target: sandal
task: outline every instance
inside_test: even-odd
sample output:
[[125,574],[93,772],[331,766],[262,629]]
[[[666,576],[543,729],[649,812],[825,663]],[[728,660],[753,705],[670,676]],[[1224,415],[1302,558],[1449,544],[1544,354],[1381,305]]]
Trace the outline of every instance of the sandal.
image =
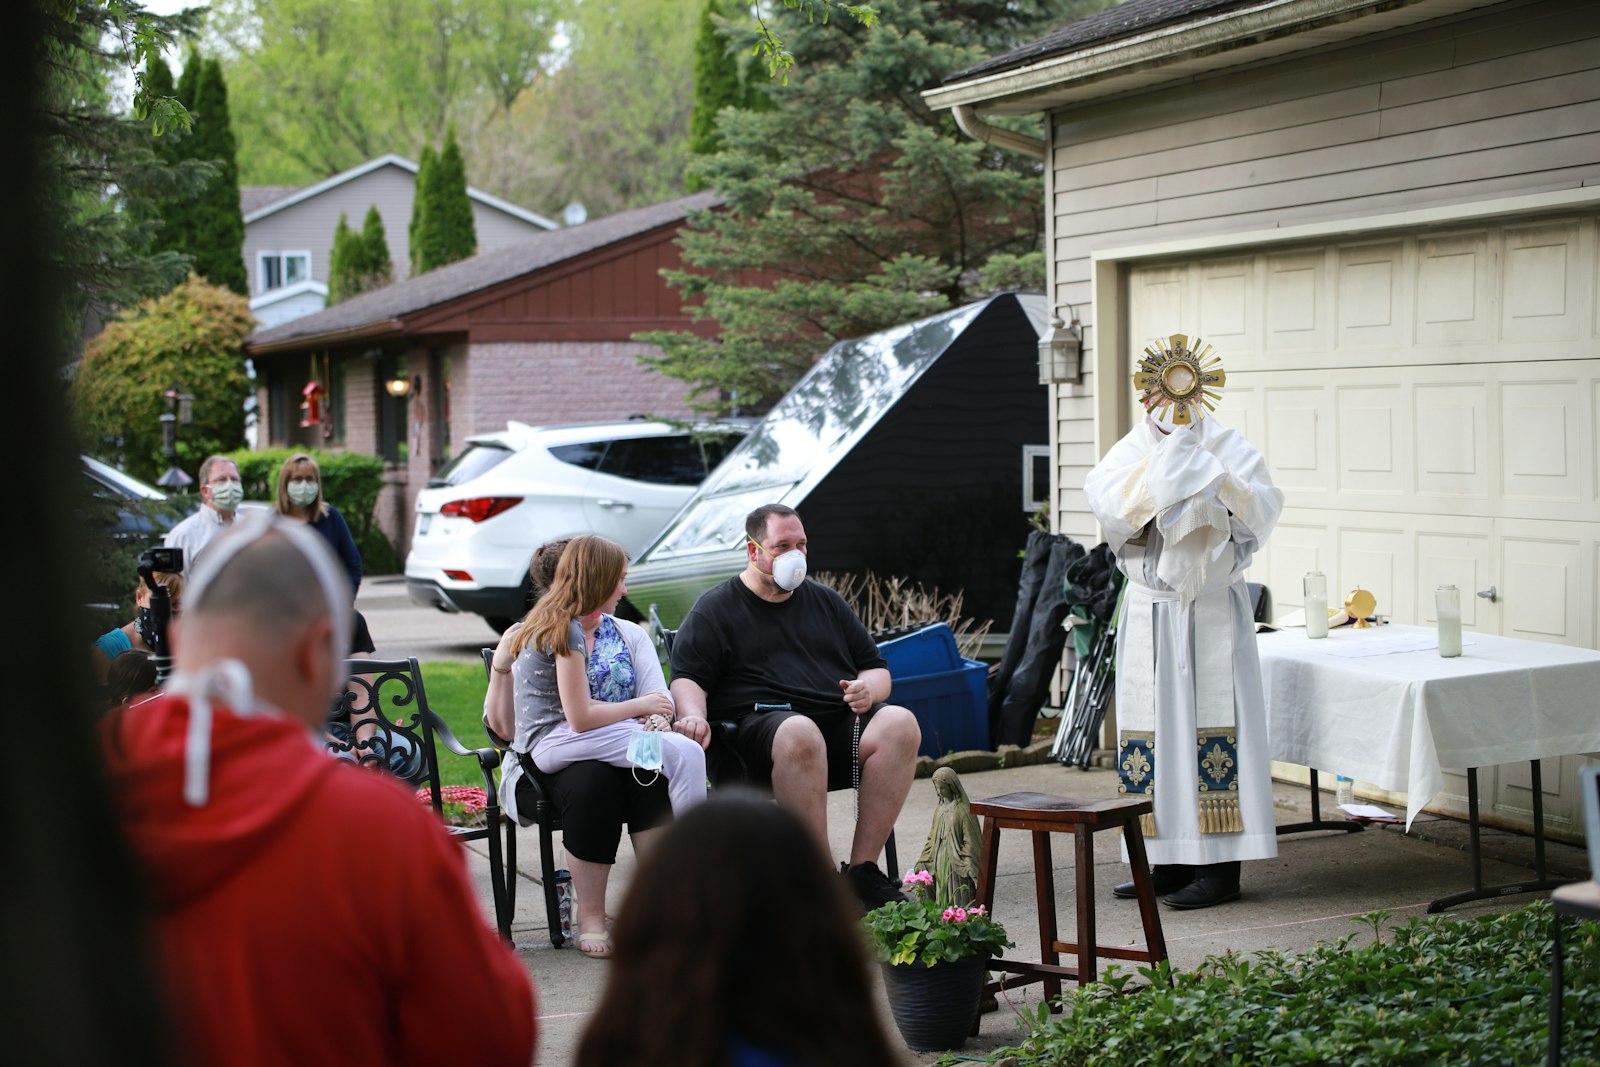
[[[609,931],[603,931],[596,932],[580,932],[574,940],[580,953],[591,958],[602,959],[609,959],[613,953],[612,943]],[[599,949],[585,946],[599,945]]]

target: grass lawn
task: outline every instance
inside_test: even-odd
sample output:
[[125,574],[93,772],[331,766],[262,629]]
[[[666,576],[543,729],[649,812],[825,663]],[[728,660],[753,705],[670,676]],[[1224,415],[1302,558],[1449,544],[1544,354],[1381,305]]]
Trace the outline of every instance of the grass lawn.
[[[482,663],[429,662],[420,664],[429,705],[448,725],[462,743],[469,748],[488,747],[489,741],[482,724],[483,702],[487,684]],[[441,786],[455,785],[482,786],[482,778],[475,762],[455,755],[440,745],[438,749],[441,768]]]

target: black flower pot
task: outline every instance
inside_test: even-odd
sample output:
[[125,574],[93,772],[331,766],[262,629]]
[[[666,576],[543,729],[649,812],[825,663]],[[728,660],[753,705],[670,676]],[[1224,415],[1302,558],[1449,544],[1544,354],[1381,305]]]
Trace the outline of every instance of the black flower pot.
[[881,966],[892,1016],[907,1047],[917,1051],[935,1051],[961,1048],[969,1038],[978,1009],[987,963],[987,956],[973,956],[951,963],[940,963],[928,968],[919,963]]

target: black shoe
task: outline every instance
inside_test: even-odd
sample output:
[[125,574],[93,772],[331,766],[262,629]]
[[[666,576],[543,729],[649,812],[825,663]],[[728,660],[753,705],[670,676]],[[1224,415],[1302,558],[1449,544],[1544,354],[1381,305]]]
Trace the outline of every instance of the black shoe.
[[869,911],[889,902],[902,901],[909,899],[900,889],[899,883],[892,881],[872,862],[865,862],[846,868],[845,878],[865,910]]
[[[1187,886],[1193,881],[1196,868],[1190,865],[1168,864],[1151,867],[1154,894],[1159,897],[1175,892]],[[1113,886],[1112,892],[1115,897],[1123,899],[1134,899],[1137,895],[1135,884],[1132,880]]]
[[1176,909],[1185,910],[1204,908],[1234,901],[1240,899],[1240,861],[1232,861],[1196,867],[1194,880],[1187,886],[1163,898],[1164,903]]

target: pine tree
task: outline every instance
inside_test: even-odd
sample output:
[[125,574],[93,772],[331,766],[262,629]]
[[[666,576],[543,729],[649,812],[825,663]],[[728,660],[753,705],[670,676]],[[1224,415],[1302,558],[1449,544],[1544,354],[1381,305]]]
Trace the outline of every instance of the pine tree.
[[919,94],[942,79],[1108,5],[1109,0],[878,0],[879,24],[870,29],[838,20],[823,33],[804,23],[805,13],[774,4],[770,21],[794,51],[796,78],[764,88],[777,104],[773,110],[724,110],[717,128],[722,147],[696,164],[701,176],[726,199],[723,209],[697,214],[678,235],[685,269],[666,273],[692,316],[716,321],[721,333],[709,339],[688,331],[636,335],[663,350],[644,362],[693,386],[697,404],[705,409],[759,411],[777,400],[835,340],[865,335],[984,296],[982,268],[993,256],[1027,264],[1035,287],[1043,286],[1043,162],[986,145],[961,135],[949,113],[930,111]]
[[[740,82],[738,59],[730,53],[728,41],[714,20],[714,16],[721,14],[717,0],[707,0],[702,10],[694,57],[694,99],[689,132],[689,148],[692,153],[702,155],[714,153],[720,146],[716,131],[718,113],[723,107],[738,106],[742,101],[744,90]],[[704,186],[703,179],[691,169],[686,184],[691,191],[697,191]]]
[[371,204],[365,218],[361,234],[361,242],[364,248],[362,279],[363,291],[389,286],[393,279],[393,268],[384,226],[376,204]]
[[[29,163],[40,168],[40,202],[27,206],[51,231],[43,252],[60,298],[50,313],[66,348],[76,353],[87,319],[167,291],[186,277],[184,257],[152,246],[164,201],[196,192],[205,179],[204,169],[185,161],[174,164],[150,141],[154,126],[170,138],[179,128],[171,103],[145,89],[145,100],[156,105],[136,121],[114,105],[110,86],[127,72],[119,58],[98,44],[127,26],[103,3],[31,5],[42,31],[38,54],[40,76],[32,121],[40,135],[37,159],[30,150],[14,149],[11,164]],[[175,29],[182,20],[142,12],[134,15],[133,25]]]
[[408,227],[409,269],[411,277],[422,273],[422,249],[432,224],[428,217],[428,191],[432,186],[437,165],[437,157],[431,144],[425,144],[422,150],[413,189],[413,211]]
[[464,161],[453,126],[448,131],[445,145],[439,156],[430,210],[437,210],[437,259],[424,269],[428,269],[471,257],[476,251],[475,225],[467,189]]
[[179,102],[192,113],[194,107],[199,79],[203,64],[198,49],[192,47],[189,51],[176,87],[176,95]]
[[392,280],[392,263],[381,218],[376,205],[372,204],[366,214],[362,230],[358,233],[350,228],[346,214],[342,212],[334,234],[329,269],[329,290],[325,305],[332,306],[360,293],[387,286]]
[[[733,46],[717,21],[728,17],[725,0],[708,0],[702,10],[694,57],[694,97],[689,129],[689,150],[693,156],[714,154],[722,147],[717,132],[718,113],[725,107],[771,110],[772,97],[763,91],[759,79],[751,77],[751,63],[742,47]],[[685,182],[687,190],[694,193],[708,186],[706,180],[691,160]]]
[[[184,146],[190,158],[213,162],[217,172],[193,204],[189,220],[190,230],[185,250],[194,258],[194,272],[212,283],[246,296],[248,288],[242,253],[244,230],[239,193],[236,141],[230,125],[226,85],[220,64],[216,59],[202,60],[195,52],[189,61],[200,66],[194,90],[194,131]],[[190,71],[186,67],[183,78],[188,79]]]
[[[195,198],[191,195],[176,194],[162,199],[155,207],[157,222],[152,250],[176,253],[185,257],[185,270],[192,269],[194,263],[188,254],[186,235],[193,231],[187,215]],[[159,135],[150,134],[150,143],[156,157],[169,165],[177,165],[188,157],[185,144],[191,133],[186,130],[168,130]],[[156,56],[148,61],[145,76],[146,91],[161,96],[176,96],[176,89],[170,68],[162,57]]]
[[360,292],[365,248],[360,238],[350,229],[346,212],[341,212],[333,237],[328,272],[328,290],[325,300],[325,306],[332,306]]

